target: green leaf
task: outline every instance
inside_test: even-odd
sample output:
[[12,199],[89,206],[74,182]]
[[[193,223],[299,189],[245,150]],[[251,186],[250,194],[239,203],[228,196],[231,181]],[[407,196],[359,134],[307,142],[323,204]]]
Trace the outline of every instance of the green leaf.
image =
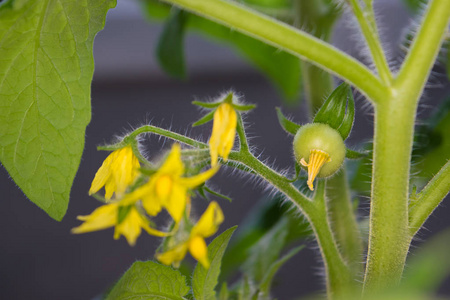
[[346,158],[351,159],[359,159],[364,157],[367,156],[367,153],[365,153],[353,150],[347,148],[346,151]]
[[297,133],[298,129],[300,129],[301,125],[295,123],[287,119],[284,115],[279,107],[276,107],[276,109],[278,120],[281,126],[286,132],[291,134],[294,135]]
[[404,0],[404,1],[407,6],[413,13],[417,13],[426,6],[428,1],[426,0]]
[[244,264],[244,269],[249,276],[254,282],[261,283],[265,275],[268,271],[273,262],[277,260],[284,246],[288,231],[288,219],[282,218],[279,222],[256,243],[250,250],[250,254],[247,258],[247,260]]
[[419,173],[420,177],[424,179],[430,178],[439,171],[442,166],[450,159],[450,97],[447,97],[435,110],[435,112],[423,123],[427,124],[419,127],[416,131],[414,143],[415,147],[413,150],[413,157],[415,160],[413,165],[414,171]]
[[188,15],[187,13],[177,8],[173,8],[169,17],[165,24],[157,46],[156,52],[158,60],[162,68],[171,76],[181,79],[186,77],[184,54],[184,36],[185,26]]
[[413,291],[417,293],[425,293],[427,294],[436,292],[443,282],[450,274],[450,261],[448,258],[450,251],[450,231],[448,229],[434,236],[422,246],[423,248],[417,250],[411,257],[406,268],[403,281],[401,286],[403,290]]
[[85,129],[91,118],[90,102],[91,84],[94,68],[92,48],[95,34],[103,28],[107,11],[116,5],[116,0],[88,0],[81,3],[77,0],[45,0],[37,1],[15,0],[12,7],[1,7],[0,16],[0,160],[16,183],[31,201],[47,212],[54,219],[61,220],[67,209],[71,186],[79,165],[84,145]]
[[186,284],[186,279],[180,272],[169,267],[152,261],[142,262],[137,261],[131,267],[122,277],[113,288],[107,297],[106,300],[141,299],[159,299],[163,300],[170,299],[175,300],[182,299],[188,293],[190,289]]
[[287,254],[272,264],[260,284],[259,288],[263,295],[264,296],[269,296],[273,278],[280,268],[291,258],[304,248],[303,244],[302,246],[297,247],[288,252]]
[[219,300],[228,300],[229,298],[229,292],[228,287],[226,282],[224,282],[221,287],[219,294]]
[[[335,89],[320,108],[313,120],[314,123],[322,123],[327,124],[334,129],[338,130],[344,140],[348,137],[353,125],[354,113],[354,101],[350,86],[345,83],[343,83]],[[348,108],[346,112],[347,103],[348,101]],[[349,98],[349,101],[346,100]]]
[[[269,78],[280,91],[284,97],[287,104],[297,104],[300,98],[302,73],[300,66],[300,59],[288,53],[247,36],[224,26],[195,15],[189,15],[187,22],[187,26],[191,29],[212,38],[217,41],[226,43],[232,46],[268,76]],[[147,0],[144,3],[149,18],[156,10],[158,16],[163,16],[161,4],[153,0]],[[170,11],[170,5],[165,8]]]
[[193,293],[196,300],[211,300],[216,299],[215,294],[216,296],[215,288],[217,284],[220,273],[222,258],[226,248],[233,233],[236,230],[237,226],[230,228],[214,239],[208,247],[208,256],[210,263],[210,269],[205,269],[201,264],[197,263],[193,273],[192,286]]

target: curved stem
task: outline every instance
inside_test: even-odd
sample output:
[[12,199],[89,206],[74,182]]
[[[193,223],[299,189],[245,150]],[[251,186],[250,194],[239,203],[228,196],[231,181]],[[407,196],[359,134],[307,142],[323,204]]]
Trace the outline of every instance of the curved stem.
[[371,7],[369,7],[364,11],[360,8],[359,0],[349,0],[351,6],[354,12],[354,14],[360,26],[361,31],[364,36],[372,56],[374,63],[381,78],[384,84],[388,86],[392,83],[392,76],[377,32],[376,24],[373,17],[373,12],[371,11]]
[[260,161],[249,152],[231,152],[228,160],[240,163],[248,168],[264,179],[288,197],[288,199],[294,203],[309,221],[317,239],[325,265],[327,276],[327,288],[329,296],[346,294],[353,285],[353,280],[348,267],[345,263],[340,254],[328,221],[327,220],[327,212],[323,193],[324,189],[324,185],[322,181],[320,188],[316,189],[315,199],[312,201],[302,194],[287,178],[268,167]]
[[410,204],[409,217],[410,231],[411,237],[415,235],[435,209],[450,191],[450,159],[423,189],[417,196],[415,200]]
[[307,33],[303,32],[267,16],[263,15],[233,1],[221,0],[162,0],[165,2],[179,6],[187,10],[251,36],[268,44],[272,45],[292,54],[307,60],[316,65],[340,77],[356,87],[371,100],[375,102],[383,101],[386,88],[376,76],[365,66],[356,60],[331,45],[320,40]]

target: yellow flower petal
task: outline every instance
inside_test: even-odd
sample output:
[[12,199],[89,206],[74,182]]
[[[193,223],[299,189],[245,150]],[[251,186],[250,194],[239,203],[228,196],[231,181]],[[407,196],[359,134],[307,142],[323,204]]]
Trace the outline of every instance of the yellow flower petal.
[[187,188],[181,185],[177,185],[173,187],[173,188],[169,197],[164,204],[165,207],[175,222],[178,223],[182,218],[186,208],[187,198],[189,197]]
[[207,245],[204,239],[198,236],[196,236],[191,239],[190,238],[189,246],[189,250],[192,256],[198,261],[202,264],[205,269],[208,269],[210,265],[208,257]]
[[318,150],[314,149],[310,151],[309,163],[308,163],[302,158],[300,162],[302,165],[308,168],[308,177],[307,184],[310,190],[312,191],[314,190],[313,183],[317,175],[320,171],[323,165],[326,163],[331,161],[329,154],[321,150]]
[[209,179],[214,175],[216,174],[220,167],[218,165],[200,174],[190,177],[188,177],[180,178],[178,182],[182,185],[187,187],[190,188],[194,188],[200,185],[205,182]]
[[184,166],[181,159],[181,148],[179,144],[174,144],[172,147],[171,151],[163,164],[158,171],[159,172],[163,174],[170,174],[175,177],[179,177],[183,175],[184,171]]
[[186,242],[179,245],[178,245],[170,250],[165,252],[156,254],[156,259],[162,263],[166,265],[168,265],[177,264],[183,260],[188,250],[188,243]]
[[215,166],[217,163],[219,154],[226,161],[234,143],[236,133],[237,119],[237,114],[231,104],[227,103],[222,103],[216,110],[214,114],[213,128],[210,140],[209,141],[211,161],[212,166]]
[[126,146],[126,147],[113,151],[105,160],[97,172],[91,185],[89,192],[91,194],[98,192],[105,185],[105,198],[109,200],[115,192],[117,197],[122,196],[125,192],[127,187],[132,184],[138,175],[139,161],[133,153],[131,146]]
[[72,233],[76,234],[90,232],[105,229],[113,226],[117,223],[118,211],[118,206],[116,203],[104,205],[94,210],[92,214],[87,216],[79,216],[78,219],[86,222],[78,227],[72,229]]
[[211,236],[217,232],[219,225],[224,221],[224,216],[222,211],[217,202],[211,202],[206,210],[200,218],[196,225],[193,227],[191,235],[194,236],[208,237]]
[[121,235],[124,235],[128,242],[130,246],[134,246],[138,237],[141,233],[141,228],[143,224],[144,226],[144,221],[142,217],[136,209],[135,207],[132,207],[125,218],[121,223],[116,226],[114,234],[114,239],[119,239]]

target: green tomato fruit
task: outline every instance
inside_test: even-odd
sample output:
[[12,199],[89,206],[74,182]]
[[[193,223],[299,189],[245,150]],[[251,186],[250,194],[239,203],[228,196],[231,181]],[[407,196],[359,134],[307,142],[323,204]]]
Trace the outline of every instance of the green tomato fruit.
[[338,131],[330,127],[329,125],[320,123],[312,123],[303,126],[298,130],[294,138],[293,144],[294,154],[297,161],[302,166],[301,159],[309,163],[310,161],[310,155],[312,150],[319,150],[324,152],[329,155],[329,160],[324,163],[317,175],[319,178],[329,177],[339,170],[342,165],[345,158],[346,148],[343,140]]

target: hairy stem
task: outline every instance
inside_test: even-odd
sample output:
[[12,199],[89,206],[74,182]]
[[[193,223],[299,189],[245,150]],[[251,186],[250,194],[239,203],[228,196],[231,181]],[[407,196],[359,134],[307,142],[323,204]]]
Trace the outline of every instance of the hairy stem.
[[351,6],[353,10],[355,16],[360,26],[360,30],[364,36],[373,59],[373,61],[382,80],[385,85],[389,85],[392,80],[392,75],[389,68],[377,31],[376,24],[373,17],[372,7],[367,7],[367,10],[362,10],[360,5],[359,0],[349,0]]
[[372,192],[370,218],[369,247],[365,278],[365,290],[369,292],[375,292],[399,283],[403,270],[409,246],[408,191],[411,153],[417,104],[434,61],[438,52],[450,18],[450,0],[432,0],[429,5],[427,12],[412,47],[389,95],[386,102],[376,106],[375,113],[374,155],[372,181]]
[[[230,160],[240,163],[252,170],[258,175],[275,187],[292,201],[309,221],[317,239],[325,265],[327,276],[327,288],[329,297],[346,294],[353,285],[353,280],[349,270],[338,250],[336,243],[327,218],[327,213],[323,195],[312,201],[307,198],[286,178],[268,167],[257,159],[249,152],[231,152],[229,158]],[[321,182],[321,188],[323,192],[324,186]]]
[[409,217],[410,231],[411,237],[415,235],[435,209],[450,191],[450,159],[424,188],[417,196],[415,200],[410,204]]
[[351,84],[355,86],[372,101],[382,101],[386,89],[378,78],[365,66],[356,60],[331,45],[320,40],[308,34],[262,14],[254,11],[249,8],[232,1],[222,0],[162,0],[168,3],[173,4],[199,15],[217,22],[295,55],[307,60],[316,65],[340,77]]

